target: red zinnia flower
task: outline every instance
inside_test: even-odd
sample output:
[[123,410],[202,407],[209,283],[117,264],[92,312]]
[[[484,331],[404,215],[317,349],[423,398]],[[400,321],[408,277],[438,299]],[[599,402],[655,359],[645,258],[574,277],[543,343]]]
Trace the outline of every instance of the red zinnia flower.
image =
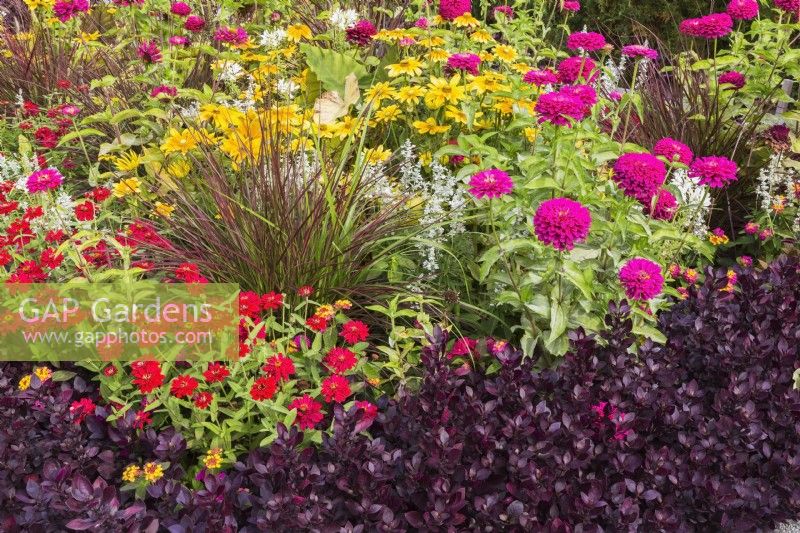
[[261,296],[261,305],[263,310],[275,310],[280,309],[283,305],[283,293],[269,292]]
[[194,401],[195,406],[201,409],[206,409],[211,403],[213,399],[213,393],[205,391],[196,395]]
[[74,210],[77,221],[89,221],[94,220],[95,216],[95,204],[91,201],[88,200],[75,206]]
[[352,320],[343,324],[340,336],[348,343],[352,345],[366,340],[369,335],[368,327],[361,321]]
[[313,294],[314,290],[312,286],[308,285],[300,286],[297,290],[297,295],[301,297],[307,298]]
[[135,413],[134,423],[132,424],[134,428],[139,429],[143,429],[145,425],[148,425],[152,423],[151,414],[149,411],[140,410]]
[[255,318],[261,310],[261,298],[257,293],[250,291],[240,292],[239,299],[239,314],[250,318]]
[[196,388],[198,387],[198,381],[193,377],[186,375],[182,375],[173,379],[170,387],[170,391],[173,396],[180,398],[191,396]]
[[306,320],[306,325],[311,329],[315,331],[322,332],[326,330],[328,325],[327,323],[327,319],[321,316],[317,315],[313,315]]
[[321,409],[323,405],[314,400],[307,393],[301,397],[294,400],[288,405],[288,409],[295,409],[297,413],[294,423],[302,429],[311,429],[324,418]]
[[208,364],[207,370],[203,372],[203,376],[207,383],[222,382],[230,373],[226,366],[219,363],[214,362]]
[[79,424],[89,415],[93,413],[96,407],[93,401],[89,398],[83,398],[72,403],[69,410],[71,415],[74,417],[74,423]]
[[326,401],[329,402],[334,401],[340,403],[345,401],[351,393],[350,385],[347,379],[340,375],[331,375],[322,382],[321,392]]
[[58,268],[62,263],[65,257],[61,254],[58,254],[56,249],[51,248],[47,248],[40,254],[40,264],[52,270]]
[[131,372],[134,377],[133,383],[137,386],[142,394],[146,394],[151,392],[163,384],[164,376],[161,371],[160,363],[154,361],[141,361],[132,363],[131,368]]
[[[274,377],[259,377],[254,382],[250,390],[250,396],[255,401],[260,401],[270,399],[273,397],[277,389],[277,382]],[[291,410],[291,405],[289,407]]]
[[341,347],[333,347],[326,356],[324,360],[325,364],[333,371],[337,373],[343,373],[355,367],[358,361],[357,356],[349,349]]
[[279,353],[267,359],[262,369],[267,375],[281,381],[288,380],[291,375],[295,373],[295,368],[292,359]]

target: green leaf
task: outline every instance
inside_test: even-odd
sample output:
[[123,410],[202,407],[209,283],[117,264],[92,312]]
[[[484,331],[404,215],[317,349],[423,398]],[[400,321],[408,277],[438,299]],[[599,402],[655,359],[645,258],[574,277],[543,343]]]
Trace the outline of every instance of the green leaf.
[[665,335],[660,331],[656,328],[645,324],[639,324],[633,326],[632,330],[634,334],[643,336],[656,342],[661,344],[665,344],[667,340]]
[[353,73],[360,81],[367,76],[367,69],[354,58],[330,49],[318,47],[308,44],[302,44],[300,48],[305,57],[309,68],[316,76],[326,90],[337,91],[340,95],[344,95],[345,78]]
[[96,129],[90,128],[84,129],[68,133],[61,138],[58,144],[59,147],[76,138],[81,138],[85,137],[94,136],[107,137],[107,135],[101,131]]
[[557,300],[553,299],[551,303],[550,314],[550,335],[547,342],[551,343],[565,332],[567,328],[568,322],[566,311],[562,305]]
[[75,372],[62,370],[60,370],[53,372],[51,378],[54,382],[58,382],[67,381],[74,377],[76,374]]

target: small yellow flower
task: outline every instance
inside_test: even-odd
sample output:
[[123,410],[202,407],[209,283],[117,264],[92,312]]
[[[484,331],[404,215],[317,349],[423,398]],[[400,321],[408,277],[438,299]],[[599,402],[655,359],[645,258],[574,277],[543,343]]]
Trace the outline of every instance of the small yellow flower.
[[298,42],[304,39],[311,39],[313,36],[312,32],[310,28],[304,24],[294,24],[287,27],[286,31],[287,39],[294,42]]
[[413,57],[407,57],[397,63],[389,65],[386,68],[390,77],[397,77],[403,75],[411,75],[418,76],[422,73],[422,69],[426,66],[423,62]]
[[441,62],[445,61],[450,57],[450,53],[446,50],[438,48],[432,50],[427,54],[428,60],[435,62]]
[[463,27],[474,28],[480,26],[480,22],[470,13],[466,13],[453,20],[454,25],[457,27]]
[[74,38],[74,41],[79,44],[85,44],[97,41],[100,37],[100,32],[85,33],[87,32],[81,32],[79,36]]
[[377,122],[392,122],[397,119],[401,117],[402,113],[398,105],[392,104],[380,109],[375,113],[374,117]]
[[461,79],[459,75],[455,75],[449,79],[432,77],[431,81],[428,85],[428,91],[425,96],[425,103],[431,109],[437,109],[447,104],[456,104],[464,98],[466,90],[461,84]]
[[113,195],[118,198],[122,198],[130,194],[136,194],[140,192],[141,182],[137,177],[133,177],[122,180],[114,185],[113,191]]
[[34,374],[38,377],[41,382],[45,382],[52,377],[52,371],[50,368],[42,366],[43,367],[36,367],[34,370]]
[[404,104],[416,105],[423,96],[425,91],[423,87],[419,86],[404,86],[397,91],[396,100]]
[[461,109],[452,105],[448,105],[445,111],[445,116],[455,122],[461,124],[466,125],[468,118],[466,113]]
[[538,129],[532,127],[528,127],[523,130],[526,140],[531,144],[535,143],[538,135]]
[[335,302],[334,305],[337,309],[342,310],[347,310],[351,308],[352,304],[349,300],[345,299],[340,299]]
[[171,218],[172,213],[175,209],[175,207],[169,204],[166,204],[156,200],[155,205],[154,212],[158,215],[165,218]]
[[169,135],[161,146],[161,150],[166,154],[177,152],[181,152],[184,155],[197,146],[197,139],[190,129],[179,131],[175,129],[170,129]]
[[25,5],[26,4],[30,11],[34,11],[36,9],[40,7],[45,8],[51,8],[55,0],[24,0]]
[[493,42],[494,39],[488,31],[484,30],[476,30],[470,35],[470,39],[475,42],[480,43],[486,43]]
[[114,163],[115,167],[121,172],[130,172],[136,169],[141,163],[140,157],[132,149],[126,153],[124,151],[119,157],[115,158]]
[[325,305],[320,305],[317,309],[315,314],[322,317],[327,319],[332,317],[335,315],[335,311],[334,307],[328,304],[323,304]]
[[447,42],[443,38],[436,36],[429,37],[423,38],[418,41],[420,45],[429,48],[439,47],[445,44]]
[[24,391],[28,389],[30,387],[31,379],[31,375],[25,375],[20,379],[18,384],[18,388],[20,391]]
[[374,106],[378,106],[383,100],[387,99],[394,98],[396,91],[388,82],[379,82],[368,89],[365,93],[365,101]]
[[782,195],[778,195],[775,199],[771,206],[772,210],[777,214],[783,213],[786,207],[786,198]]
[[419,158],[420,164],[424,166],[428,166],[431,164],[433,160],[431,152],[427,151],[425,152],[420,153]]
[[144,478],[149,482],[154,482],[160,479],[163,475],[163,469],[161,465],[157,463],[149,462],[143,466],[143,470]]
[[515,48],[509,45],[499,45],[494,48],[494,54],[502,61],[508,63],[512,63],[517,57],[517,52]]
[[221,449],[216,448],[215,449],[209,450],[208,454],[203,458],[203,463],[205,467],[210,470],[219,468],[222,464],[222,458],[220,453]]
[[434,135],[448,132],[451,126],[443,125],[439,125],[433,117],[430,117],[425,121],[416,120],[412,124],[419,134],[424,134]]
[[368,378],[367,381],[371,386],[376,387],[380,385],[380,379],[378,378]]
[[184,177],[188,174],[191,169],[191,165],[187,160],[183,159],[176,159],[167,166],[167,173],[171,176],[179,179]]
[[122,474],[122,480],[131,483],[135,481],[142,473],[141,469],[136,465],[132,464],[125,468]]
[[378,147],[372,148],[366,151],[365,156],[366,161],[370,164],[375,165],[379,164],[386,161],[390,158],[392,153],[391,150],[383,148],[383,145],[379,145]]

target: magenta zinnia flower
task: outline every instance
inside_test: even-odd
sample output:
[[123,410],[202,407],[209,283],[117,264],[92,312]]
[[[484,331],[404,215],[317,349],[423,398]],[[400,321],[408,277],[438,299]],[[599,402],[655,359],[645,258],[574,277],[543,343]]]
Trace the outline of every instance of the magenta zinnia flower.
[[589,85],[574,85],[572,86],[565,86],[560,89],[561,93],[577,97],[584,105],[583,111],[586,116],[591,112],[591,108],[597,103],[597,95],[595,90]]
[[188,4],[179,1],[171,4],[170,9],[170,13],[180,16],[187,16],[191,13],[191,9]]
[[744,75],[737,71],[728,71],[719,76],[719,85],[728,84],[732,86],[736,90],[741,89],[745,84],[745,79]]
[[373,37],[377,32],[375,26],[369,21],[365,19],[362,19],[352,26],[346,29],[346,39],[349,43],[358,45],[359,46],[366,46],[371,42]]
[[635,58],[640,57],[652,60],[658,59],[658,52],[651,48],[641,45],[627,45],[622,48],[622,55]]
[[613,167],[613,178],[626,195],[634,198],[644,204],[648,204],[664,182],[666,175],[666,169],[664,163],[656,157],[647,153],[628,153],[619,157]]
[[800,11],[800,0],[775,0],[775,6],[780,9],[784,11],[795,15],[796,17]]
[[678,208],[678,204],[673,194],[667,190],[662,188],[658,191],[654,206],[652,203],[652,199],[650,204],[645,204],[645,210],[654,218],[660,220],[671,220]]
[[479,56],[471,53],[458,53],[452,55],[448,58],[447,65],[450,69],[457,70],[461,70],[477,76],[479,73],[479,65],[481,61]]
[[523,78],[523,82],[538,86],[553,85],[558,83],[558,78],[555,73],[548,69],[542,70],[531,70],[526,73]]
[[497,6],[493,9],[494,14],[501,13],[508,18],[514,18],[514,11],[512,7],[507,5],[503,5]]
[[53,4],[53,15],[62,22],[66,22],[81,12],[87,12],[89,9],[89,4],[88,0],[59,0]]
[[606,41],[603,35],[595,32],[576,32],[569,35],[567,39],[567,48],[574,50],[582,49],[586,51],[594,51],[602,49],[606,46]]
[[460,16],[471,12],[471,0],[440,0],[439,5],[439,14],[443,19],[452,21]]
[[495,168],[479,172],[471,177],[469,185],[470,187],[469,192],[478,199],[487,198],[498,198],[506,194],[510,194],[513,189],[513,182],[507,173]]
[[161,62],[162,58],[161,52],[155,40],[151,40],[142,43],[138,46],[137,51],[138,56],[146,63],[156,63]]
[[759,6],[757,0],[731,0],[727,6],[726,12],[730,15],[732,19],[739,20],[750,20],[758,16],[759,10]]
[[649,300],[660,294],[664,283],[660,265],[644,258],[634,258],[625,263],[619,272],[619,279],[625,291],[626,296],[631,299],[642,300]]
[[595,62],[590,58],[586,57],[575,56],[564,59],[557,65],[557,69],[559,80],[563,83],[573,83],[581,78],[587,82],[592,82],[597,75]]
[[538,99],[535,106],[535,111],[539,116],[538,123],[549,122],[558,126],[571,126],[570,118],[575,121],[579,121],[586,117],[586,106],[579,96],[565,92],[563,90],[542,94]]
[[714,39],[723,37],[729,34],[732,30],[733,22],[730,15],[726,13],[715,13],[698,18],[688,19],[682,21],[679,26],[680,32],[690,36],[708,39]]
[[670,162],[679,162],[688,165],[692,162],[694,155],[692,151],[688,146],[677,140],[668,137],[658,140],[653,149],[653,153],[658,156],[663,156]]
[[184,36],[177,35],[169,37],[168,41],[170,45],[177,46],[185,46],[189,44],[189,39]]
[[51,167],[36,171],[29,176],[26,182],[26,187],[29,193],[45,192],[46,191],[57,188],[63,181],[63,177],[57,169]]
[[236,28],[228,27],[221,27],[215,32],[214,37],[215,41],[224,42],[235,46],[245,44],[248,40],[248,35],[245,29],[241,26]]
[[589,210],[578,202],[568,198],[558,197],[543,202],[537,209],[533,219],[534,230],[538,239],[545,244],[552,246],[558,250],[572,250],[576,242],[584,241],[588,235],[591,223],[591,218]]
[[202,17],[195,15],[189,15],[184,24],[184,28],[189,31],[198,32],[202,30],[205,26],[205,21]]
[[581,6],[579,1],[575,0],[565,0],[561,3],[561,7],[562,11],[577,12],[580,10]]
[[719,156],[709,156],[695,159],[689,169],[688,175],[693,178],[698,178],[700,185],[707,185],[712,188],[720,188],[729,183],[737,180],[738,167],[736,163],[727,158]]

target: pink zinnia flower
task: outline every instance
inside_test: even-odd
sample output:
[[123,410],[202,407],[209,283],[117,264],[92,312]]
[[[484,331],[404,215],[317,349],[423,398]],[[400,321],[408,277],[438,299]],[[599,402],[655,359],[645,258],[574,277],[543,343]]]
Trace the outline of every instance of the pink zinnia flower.
[[575,0],[565,0],[561,3],[561,7],[562,11],[577,12],[580,10],[581,6],[579,1]]
[[659,55],[657,51],[651,48],[641,45],[627,45],[623,47],[621,52],[624,56],[636,58],[640,57],[652,60],[657,60]]
[[439,5],[439,14],[443,19],[452,21],[460,16],[471,12],[471,0],[440,0]]
[[297,413],[294,424],[298,425],[300,429],[312,429],[323,419],[323,415],[321,411],[322,405],[306,393],[301,397],[295,399],[287,405],[288,409],[295,409]]
[[568,198],[558,197],[543,202],[537,209],[533,219],[534,230],[538,239],[545,244],[552,246],[558,250],[572,250],[576,242],[584,241],[588,235],[591,224],[591,218],[589,210],[578,202]]
[[561,91],[555,91],[547,93],[541,95],[536,103],[535,110],[539,116],[538,123],[549,122],[555,125],[562,126],[571,126],[570,118],[575,121],[579,121],[585,118],[586,106],[579,96]]
[[202,17],[195,15],[189,15],[184,24],[184,28],[189,31],[198,32],[202,30],[205,26],[205,21]]
[[595,32],[575,32],[568,36],[566,45],[568,49],[577,50],[594,51],[602,49],[606,46],[606,41],[603,35]]
[[170,13],[180,16],[187,16],[191,13],[191,9],[188,4],[178,1],[180,2],[175,2],[171,4],[170,9]]
[[554,84],[558,83],[558,78],[555,73],[548,69],[542,70],[531,70],[526,73],[523,78],[523,82],[538,86],[554,85]]
[[744,75],[737,71],[727,71],[720,76],[718,81],[720,85],[727,84],[731,86],[736,90],[741,89],[745,84],[745,79]]
[[666,168],[663,161],[648,153],[628,153],[619,157],[613,166],[613,178],[626,195],[634,198],[643,204],[649,204],[652,198],[663,184],[666,176]]
[[89,4],[88,0],[59,0],[53,4],[53,15],[62,22],[68,21],[79,13],[89,11]]
[[177,94],[177,88],[175,87],[163,85],[160,85],[155,87],[151,90],[150,95],[153,99],[163,94],[171,97],[175,97]]
[[509,18],[514,18],[514,11],[512,7],[507,5],[500,5],[502,6],[497,6],[492,10],[497,17],[497,13],[501,13]]
[[578,80],[582,79],[587,82],[592,82],[597,75],[596,65],[592,59],[587,57],[574,56],[565,59],[558,63],[557,69],[559,80],[563,83],[573,83]]
[[461,338],[457,339],[450,350],[447,355],[450,360],[456,357],[473,356],[477,356],[478,354],[476,349],[478,343],[477,339],[473,339],[468,337],[466,338]]
[[583,111],[584,115],[588,115],[591,111],[591,109],[597,102],[597,95],[595,90],[589,85],[573,85],[560,88],[561,93],[576,97],[583,103],[584,107]]
[[513,187],[513,182],[507,173],[496,168],[492,168],[477,173],[471,177],[469,185],[470,187],[469,192],[478,199],[487,198],[498,198],[504,195],[512,193]]
[[63,181],[63,177],[57,169],[51,167],[40,170],[33,173],[27,178],[26,186],[29,193],[45,192],[46,191],[57,188]]
[[352,26],[346,29],[346,38],[347,42],[361,46],[366,46],[371,42],[373,37],[377,32],[375,27],[369,20],[363,19]]
[[723,37],[729,34],[732,30],[733,22],[730,15],[726,13],[715,13],[698,18],[688,19],[682,21],[679,26],[680,32],[690,36],[708,39],[714,39]]
[[142,42],[138,47],[137,52],[138,56],[146,63],[156,63],[161,62],[162,58],[161,52],[155,40]]
[[727,158],[718,156],[709,156],[707,157],[697,158],[690,167],[688,173],[689,177],[698,179],[701,185],[707,185],[712,188],[720,188],[729,183],[737,180],[738,167],[736,163]]
[[447,63],[447,67],[454,70],[461,70],[476,76],[479,74],[480,57],[475,54],[469,53],[457,53],[449,56]]
[[694,155],[692,151],[688,146],[677,140],[667,137],[657,141],[652,151],[655,155],[664,157],[670,162],[679,162],[688,165],[692,162]]
[[654,218],[660,220],[671,220],[674,216],[678,208],[678,204],[673,194],[665,189],[660,189],[657,194],[655,204],[650,203],[645,205],[645,210]]
[[221,27],[215,32],[214,37],[215,41],[224,42],[233,45],[242,45],[248,42],[248,35],[245,29],[241,26],[236,28],[228,27]]
[[177,35],[169,37],[168,41],[170,45],[177,46],[185,46],[189,44],[189,39],[184,36],[179,36]]
[[429,23],[427,19],[428,18],[422,17],[418,19],[415,22],[414,26],[421,29],[426,29],[429,27]]
[[639,300],[649,300],[660,294],[664,283],[660,265],[644,258],[634,258],[625,263],[619,272],[619,279],[624,289],[627,298]]
[[758,16],[759,10],[759,6],[757,0],[731,0],[727,6],[726,12],[735,20],[750,20]]
[[800,0],[775,0],[775,6],[780,9],[784,11],[792,14],[796,16],[800,13]]
[[744,229],[745,233],[749,235],[753,235],[757,234],[760,230],[760,228],[758,224],[753,222],[748,222],[744,227]]

